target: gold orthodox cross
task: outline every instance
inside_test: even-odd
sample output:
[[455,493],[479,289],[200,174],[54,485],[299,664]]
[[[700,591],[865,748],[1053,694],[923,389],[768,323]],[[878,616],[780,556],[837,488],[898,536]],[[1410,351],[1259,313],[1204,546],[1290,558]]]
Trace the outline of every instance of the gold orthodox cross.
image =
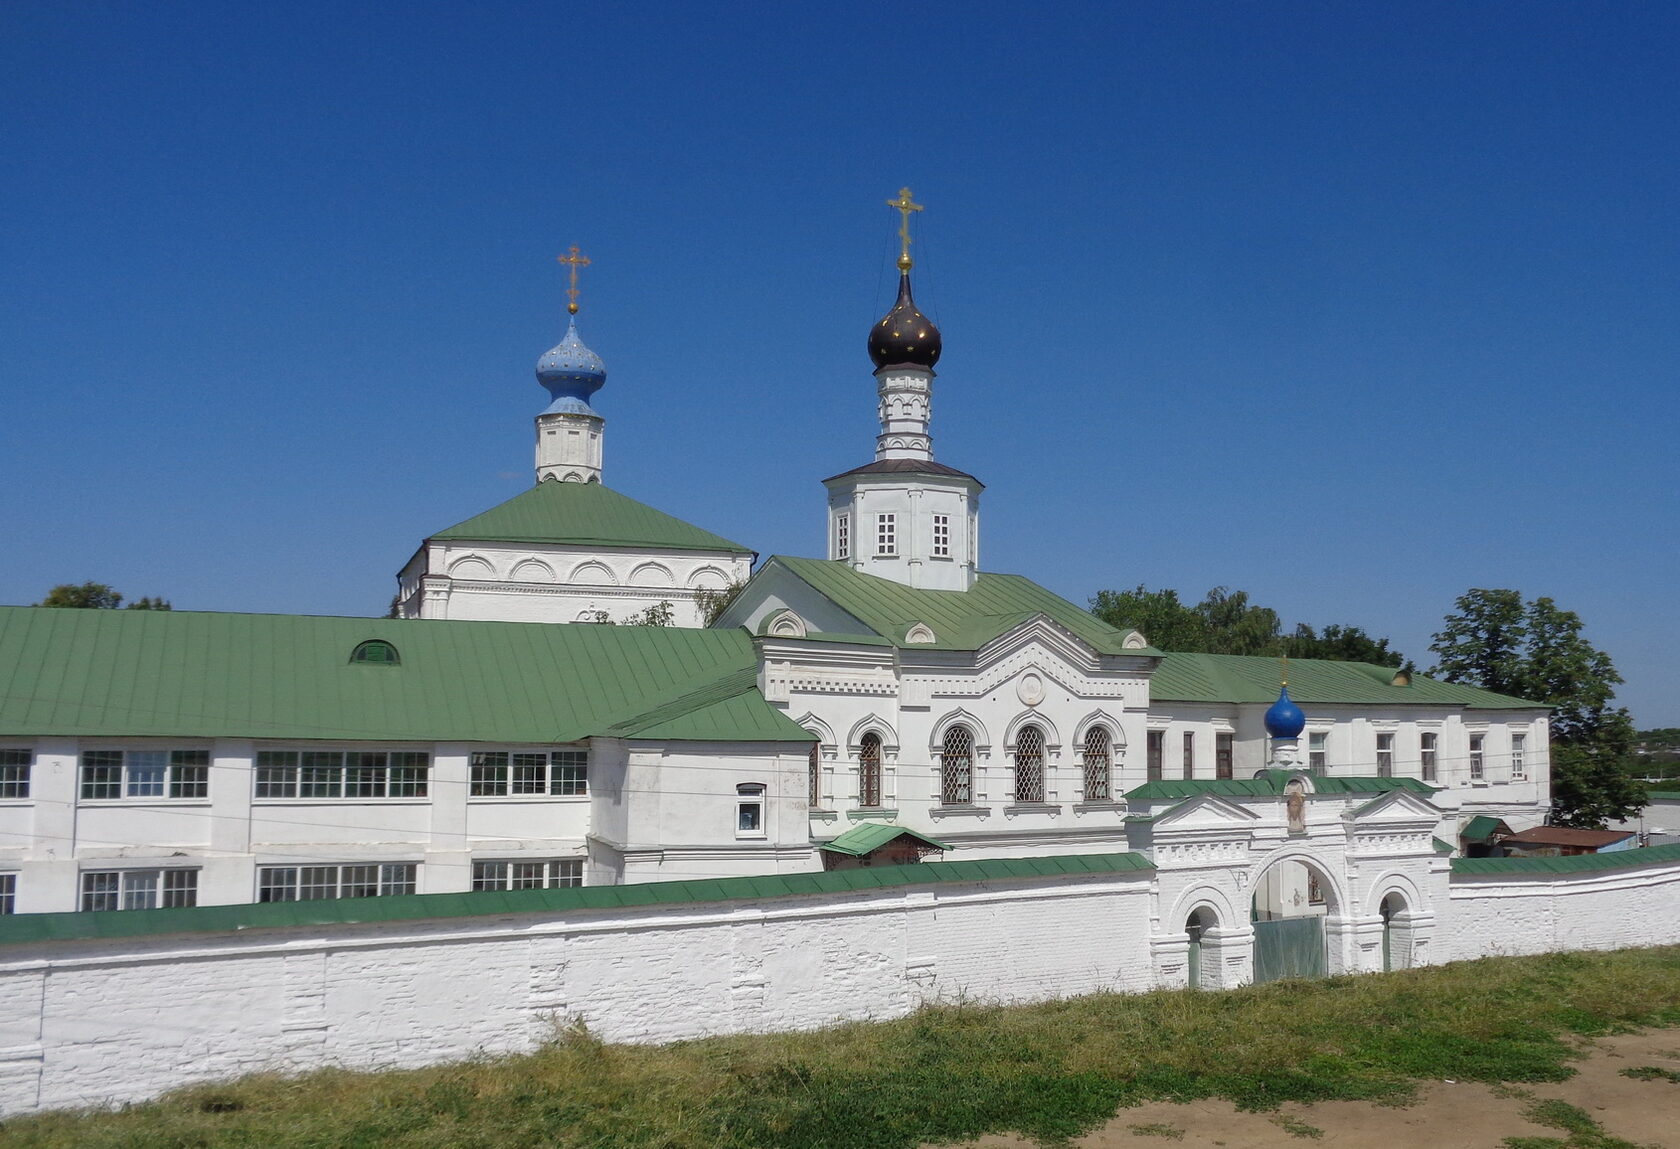
[[577,286],[579,268],[590,265],[591,261],[588,257],[580,255],[579,247],[575,244],[570,247],[568,254],[557,257],[557,262],[563,265],[569,265],[569,285],[566,291],[568,299],[567,311],[571,314],[576,314],[579,309],[577,300],[580,293]]
[[888,206],[896,209],[901,213],[902,221],[899,233],[902,243],[901,255],[898,261],[898,266],[903,272],[910,270],[912,263],[909,252],[911,240],[909,226],[910,213],[923,211],[925,206],[913,202],[910,189],[905,187],[900,190],[898,199],[887,201]]

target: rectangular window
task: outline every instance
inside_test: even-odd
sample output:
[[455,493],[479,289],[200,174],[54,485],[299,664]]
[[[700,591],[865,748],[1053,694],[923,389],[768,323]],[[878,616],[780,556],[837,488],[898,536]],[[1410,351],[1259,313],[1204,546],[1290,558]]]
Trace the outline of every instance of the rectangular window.
[[1512,733],[1511,740],[1510,770],[1511,778],[1526,778],[1526,735],[1522,733]]
[[416,888],[417,865],[413,863],[359,863],[334,865],[261,867],[258,872],[258,902],[288,902],[412,894]]
[[896,544],[896,515],[891,513],[876,515],[877,539],[876,552],[877,556],[893,556],[897,555]]
[[259,799],[344,799],[427,798],[429,791],[429,755],[424,752],[379,752],[324,750],[297,751],[283,750],[264,750],[257,752],[254,796]]
[[80,910],[97,911],[190,907],[196,905],[198,871],[193,869],[87,871],[82,874]]
[[587,751],[569,750],[550,752],[474,752],[470,761],[469,794],[476,797],[513,796],[583,796],[587,794]]
[[16,882],[18,874],[12,873],[0,874],[0,915],[9,915],[15,913]]
[[1437,777],[1437,745],[1438,735],[1432,732],[1424,732],[1421,736],[1421,776],[1424,781],[1435,781]]
[[761,837],[765,835],[764,822],[764,801],[765,787],[761,784],[739,784],[737,788],[738,799],[736,837]]
[[32,760],[32,752],[25,749],[0,749],[0,799],[20,799],[29,797]]
[[1152,781],[1163,779],[1164,749],[1164,731],[1148,731],[1147,736],[1147,780]]
[[932,518],[932,553],[934,557],[950,557],[950,530],[949,515],[935,514]]
[[472,888],[476,891],[579,887],[583,885],[583,864],[581,858],[566,859],[474,861],[472,872]]
[[1327,769],[1327,732],[1310,732],[1309,737],[1309,752],[1308,765],[1311,772],[1317,774],[1324,774]]
[[836,537],[835,544],[836,558],[844,559],[849,557],[849,514],[841,514],[836,517]]
[[1395,735],[1391,732],[1381,732],[1376,735],[1376,759],[1377,777],[1393,777],[1394,742]]
[[199,799],[208,797],[209,752],[204,750],[144,751],[92,750],[81,755],[81,797],[85,800],[102,800],[122,798]]
[[1183,778],[1189,779],[1194,777],[1195,744],[1194,732],[1186,731],[1183,735],[1183,752],[1182,756]]
[[1470,779],[1475,780],[1480,780],[1484,778],[1484,746],[1485,736],[1481,734],[1472,734],[1469,739],[1469,763]]
[[1234,733],[1216,733],[1216,779],[1232,779],[1234,775]]

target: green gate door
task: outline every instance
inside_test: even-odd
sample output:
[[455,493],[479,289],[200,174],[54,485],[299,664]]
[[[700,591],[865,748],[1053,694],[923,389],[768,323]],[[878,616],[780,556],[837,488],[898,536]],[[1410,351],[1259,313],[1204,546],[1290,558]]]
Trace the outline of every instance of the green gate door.
[[1253,922],[1254,935],[1254,982],[1261,983],[1287,978],[1324,977],[1326,970],[1326,951],[1323,916],[1314,915]]

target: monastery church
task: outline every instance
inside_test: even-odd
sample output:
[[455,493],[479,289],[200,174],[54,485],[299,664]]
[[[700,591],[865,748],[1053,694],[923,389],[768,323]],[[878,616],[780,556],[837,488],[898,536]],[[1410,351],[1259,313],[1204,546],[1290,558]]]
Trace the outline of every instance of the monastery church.
[[[1029,580],[984,568],[981,479],[935,457],[931,430],[941,335],[912,298],[909,189],[904,190],[897,300],[866,339],[881,432],[853,469],[822,479],[827,554],[767,557],[614,491],[605,468],[604,365],[577,331],[577,248],[570,251],[572,323],[535,371],[551,402],[536,417],[535,484],[508,501],[424,539],[400,572],[397,619],[0,608],[0,910],[23,915],[786,875],[920,862],[1133,855],[1154,868],[1160,946],[1194,969],[1254,922],[1310,920],[1334,971],[1403,922],[1408,955],[1425,961],[1435,896],[1451,855],[1475,852],[1492,828],[1539,825],[1548,807],[1547,709],[1539,704],[1358,662],[1292,661],[1285,689],[1276,659],[1165,653]],[[1286,944],[1254,960],[1291,961]]]

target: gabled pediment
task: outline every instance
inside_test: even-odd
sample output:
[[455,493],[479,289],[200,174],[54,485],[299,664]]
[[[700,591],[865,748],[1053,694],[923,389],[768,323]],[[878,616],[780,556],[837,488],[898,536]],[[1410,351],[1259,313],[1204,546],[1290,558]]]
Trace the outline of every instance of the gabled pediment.
[[975,667],[980,671],[1010,660],[1022,651],[1032,649],[1035,658],[1062,663],[1081,669],[1092,669],[1098,664],[1099,652],[1072,632],[1058,624],[1046,614],[1038,613],[1026,617],[1008,630],[982,645],[975,653]]
[[1150,822],[1155,830],[1208,829],[1245,829],[1261,819],[1261,814],[1209,792],[1185,800],[1153,816]]
[[1394,823],[1424,821],[1437,822],[1446,815],[1444,810],[1416,793],[1405,790],[1394,790],[1351,810],[1346,817],[1358,827]]

